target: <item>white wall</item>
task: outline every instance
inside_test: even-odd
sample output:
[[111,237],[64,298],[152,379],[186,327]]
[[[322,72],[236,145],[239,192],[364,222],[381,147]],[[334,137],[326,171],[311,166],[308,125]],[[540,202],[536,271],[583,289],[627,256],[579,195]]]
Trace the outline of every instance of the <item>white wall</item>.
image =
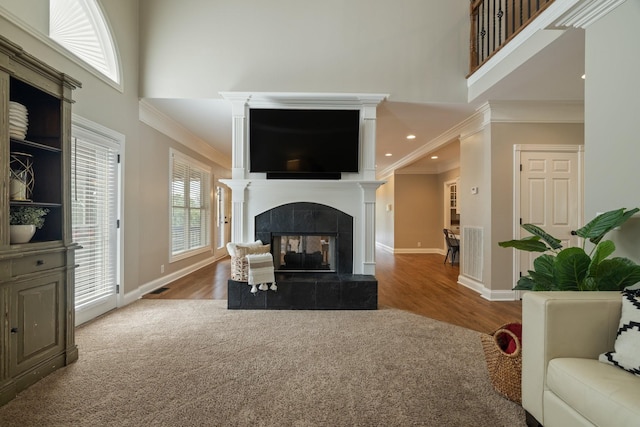
[[49,21],[49,0],[22,0],[18,1],[14,0],[0,0],[0,6],[10,13],[14,16],[28,23],[33,27],[44,34],[48,33]]
[[[628,0],[586,29],[586,43],[585,120],[585,220],[592,219],[598,213],[622,207],[640,207],[640,191],[637,186],[640,155],[640,134],[638,126],[640,122],[640,85],[638,81],[640,58],[638,43],[640,39],[640,1]],[[616,255],[628,257],[640,263],[640,219],[632,219],[621,230],[610,234],[617,247]]]
[[287,0],[270,1],[258,0],[233,1],[187,0],[141,0],[142,81],[141,96],[148,98],[218,98],[221,91],[312,92],[391,93],[391,100],[442,102],[466,102],[465,76],[468,72],[469,20],[469,2],[465,0],[398,0],[335,0],[313,1]]
[[[460,137],[460,181],[458,189],[458,202],[460,206],[461,232],[467,227],[481,228],[485,237],[490,235],[491,229],[490,217],[491,213],[491,174],[490,152],[491,130],[490,126],[481,127],[477,122],[475,129]],[[485,238],[483,242],[482,280],[478,281],[466,276],[463,266],[464,262],[463,252],[460,256],[461,266],[460,273],[460,280],[467,286],[480,292],[483,287],[490,289],[491,277],[491,252],[492,248],[491,239]],[[464,192],[472,187],[478,187],[478,193],[474,195],[468,195]],[[465,245],[465,241],[461,240],[461,245]],[[477,117],[482,122],[483,117]]]

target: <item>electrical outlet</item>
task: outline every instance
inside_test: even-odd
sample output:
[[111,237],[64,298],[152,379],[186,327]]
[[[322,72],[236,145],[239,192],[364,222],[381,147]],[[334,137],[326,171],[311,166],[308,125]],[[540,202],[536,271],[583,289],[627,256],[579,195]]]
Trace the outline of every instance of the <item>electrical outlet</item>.
[[421,247],[421,242],[417,242],[417,246],[420,247]]
[[160,266],[160,273],[163,274],[165,269],[165,268],[164,264]]

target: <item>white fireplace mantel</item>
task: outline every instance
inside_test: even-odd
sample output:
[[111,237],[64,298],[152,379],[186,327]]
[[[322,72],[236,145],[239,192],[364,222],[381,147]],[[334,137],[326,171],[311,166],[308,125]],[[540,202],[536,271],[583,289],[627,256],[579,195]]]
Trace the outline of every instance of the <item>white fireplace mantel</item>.
[[[309,202],[323,204],[346,213],[354,218],[353,255],[353,274],[375,275],[375,191],[384,181],[375,181],[375,137],[377,105],[385,99],[388,95],[374,94],[336,94],[223,92],[222,96],[232,103],[233,118],[232,129],[233,150],[232,163],[232,180],[221,180],[232,189],[232,242],[253,242],[255,234],[254,220],[257,215],[280,205],[298,202]],[[250,173],[248,165],[247,115],[250,107],[263,108],[303,108],[336,109],[352,108],[361,110],[361,130],[360,171],[356,173],[343,173],[341,180],[322,180],[266,179],[266,174]]]

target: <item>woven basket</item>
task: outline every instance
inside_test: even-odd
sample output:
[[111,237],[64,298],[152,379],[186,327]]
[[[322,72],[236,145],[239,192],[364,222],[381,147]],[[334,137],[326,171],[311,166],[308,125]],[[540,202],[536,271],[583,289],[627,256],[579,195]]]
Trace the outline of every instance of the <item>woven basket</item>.
[[[481,339],[491,382],[496,391],[508,399],[517,403],[521,403],[522,350],[521,341],[513,332],[505,328],[509,324],[505,324],[490,334],[482,334]],[[510,354],[503,351],[499,344],[506,334],[516,342],[516,348],[514,352]]]

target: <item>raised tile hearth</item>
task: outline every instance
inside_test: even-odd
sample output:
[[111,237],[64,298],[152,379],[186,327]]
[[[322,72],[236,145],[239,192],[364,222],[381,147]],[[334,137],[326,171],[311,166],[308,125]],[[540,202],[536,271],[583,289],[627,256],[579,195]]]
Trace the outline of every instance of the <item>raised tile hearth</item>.
[[276,273],[277,291],[260,291],[255,294],[250,293],[251,287],[245,282],[228,280],[228,309],[259,309],[324,310],[377,310],[377,281],[374,276],[366,275],[341,275],[329,273]]

